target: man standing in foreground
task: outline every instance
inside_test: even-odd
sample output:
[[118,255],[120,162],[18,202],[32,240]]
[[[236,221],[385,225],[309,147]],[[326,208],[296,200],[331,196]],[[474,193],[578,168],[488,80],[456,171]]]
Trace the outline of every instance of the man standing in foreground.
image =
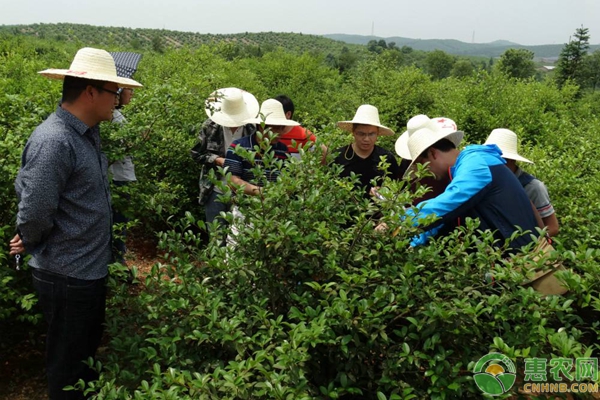
[[62,391],[65,386],[75,384],[80,378],[87,382],[98,377],[83,361],[94,356],[102,335],[105,310],[108,264],[112,261],[111,236],[112,222],[106,157],[101,153],[98,123],[111,120],[118,98],[118,89],[143,86],[134,80],[118,77],[112,56],[104,50],[85,48],[78,51],[69,69],[50,69],[39,72],[44,76],[63,80],[62,104],[31,135],[22,154],[21,165],[15,184],[19,201],[17,219],[18,234],[10,241],[10,255],[30,252],[33,281],[45,319],[49,325],[46,340],[46,361],[49,396],[51,400],[83,398],[83,393],[75,391]]

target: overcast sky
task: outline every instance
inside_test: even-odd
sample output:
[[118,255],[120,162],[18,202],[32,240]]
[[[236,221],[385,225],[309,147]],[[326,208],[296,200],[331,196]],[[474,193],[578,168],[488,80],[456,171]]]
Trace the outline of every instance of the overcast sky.
[[104,26],[163,29],[204,33],[230,33],[270,31],[279,32],[300,32],[308,34],[344,33],[385,37],[397,36],[419,39],[455,39],[467,42],[490,42],[496,40],[507,40],[525,45],[566,43],[579,26],[589,27],[591,44],[600,43],[600,0],[359,0],[298,0],[294,1],[256,0],[84,0],[76,1],[54,0],[0,0],[0,25],[68,22]]

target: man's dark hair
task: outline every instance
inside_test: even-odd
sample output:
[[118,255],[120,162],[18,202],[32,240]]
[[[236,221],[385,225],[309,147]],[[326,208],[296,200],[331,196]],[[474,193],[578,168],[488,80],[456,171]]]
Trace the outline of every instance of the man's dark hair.
[[88,79],[69,76],[65,76],[63,84],[62,98],[62,102],[70,103],[76,100],[89,84],[90,85],[101,89],[106,82],[102,81]]
[[291,114],[290,118],[293,118],[293,116],[295,109],[294,105],[292,101],[288,96],[284,95],[279,95],[274,98],[274,99],[278,101],[283,105],[284,113],[291,112]]
[[445,138],[438,141],[432,145],[422,152],[420,156],[425,156],[429,150],[430,148],[434,148],[440,151],[445,153],[451,150],[456,148],[456,147],[453,142]]

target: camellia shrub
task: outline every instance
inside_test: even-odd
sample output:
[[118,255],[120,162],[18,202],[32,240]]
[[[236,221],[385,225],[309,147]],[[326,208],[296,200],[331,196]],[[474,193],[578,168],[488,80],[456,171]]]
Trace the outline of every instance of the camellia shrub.
[[[594,208],[598,191],[599,126],[594,95],[576,99],[574,86],[555,87],[551,83],[509,80],[504,76],[484,73],[459,79],[433,81],[417,67],[401,67],[384,55],[360,60],[342,75],[310,52],[297,57],[278,50],[246,59],[221,55],[223,49],[204,46],[155,53],[146,51],[135,77],[146,86],[136,91],[132,103],[124,109],[127,125],[102,124],[103,149],[112,161],[126,154],[134,156],[138,183],[129,187],[129,200],[115,195],[113,200],[157,241],[161,258],[133,289],[121,283],[122,266],[112,265],[106,343],[96,365],[102,376],[85,389],[100,399],[161,398],[185,399],[210,398],[481,398],[471,374],[474,362],[492,350],[502,352],[518,364],[525,357],[568,357],[597,356],[599,293],[598,215]],[[547,184],[562,228],[553,245],[566,270],[557,274],[570,290],[565,296],[545,298],[522,284],[532,256],[506,261],[493,246],[490,232],[478,232],[478,221],[470,221],[449,236],[432,240],[426,247],[409,248],[409,240],[419,231],[405,215],[404,205],[412,203],[405,182],[388,182],[381,191],[387,199],[373,205],[353,189],[355,179],[339,179],[336,166],[320,164],[322,143],[331,150],[350,142],[351,136],[335,128],[335,121],[351,119],[358,106],[366,102],[378,106],[382,122],[401,133],[409,117],[421,113],[452,118],[467,135],[465,143],[481,143],[494,127],[514,129],[522,140],[522,153],[536,163],[525,167]],[[236,247],[222,246],[222,236],[214,234],[209,242],[197,198],[198,167],[188,154],[205,119],[204,100],[216,87],[239,86],[257,95],[259,101],[284,92],[297,103],[297,116],[317,134],[317,145],[305,151],[301,161],[282,165],[279,182],[267,184],[261,197],[224,195],[238,207],[246,219],[237,222]],[[16,206],[13,183],[19,167],[21,150],[33,129],[54,110],[60,99],[60,83],[37,76],[37,70],[68,65],[79,44],[2,36],[0,45],[0,239],[6,243],[14,234]],[[0,322],[3,326],[40,321],[26,266],[17,271],[6,246],[0,247]],[[390,227],[384,234],[374,232],[378,217]],[[378,140],[380,145],[393,151],[395,136]],[[503,397],[518,395],[517,388]],[[494,275],[495,285],[485,278]]]
[[[190,213],[175,223],[177,228],[160,234],[160,248],[164,258],[145,279],[145,291],[131,297],[125,287],[116,286],[108,319],[111,342],[102,360],[103,374],[88,390],[103,399],[152,398],[378,398],[481,398],[470,372],[476,360],[491,351],[500,351],[512,359],[557,354],[566,357],[589,356],[595,347],[583,331],[574,300],[591,289],[598,276],[594,266],[584,261],[576,274],[573,269],[558,274],[571,291],[568,295],[544,297],[522,285],[533,256],[527,255],[509,262],[502,259],[502,247],[493,251],[491,232],[478,232],[476,221],[469,220],[461,229],[424,247],[409,248],[410,239],[418,232],[410,219],[401,220],[412,197],[405,189],[405,182],[389,183],[383,192],[387,199],[375,205],[353,189],[353,179],[337,179],[338,168],[320,165],[320,153],[308,151],[300,161],[284,165],[267,157],[265,163],[283,168],[279,181],[265,186],[261,197],[225,194],[243,214],[243,220],[226,217],[238,230],[234,245],[222,246],[221,235],[215,234],[206,248],[202,248],[192,226],[204,226]],[[375,233],[378,213],[389,226],[387,233]],[[485,279],[490,272],[497,279],[494,285]]]

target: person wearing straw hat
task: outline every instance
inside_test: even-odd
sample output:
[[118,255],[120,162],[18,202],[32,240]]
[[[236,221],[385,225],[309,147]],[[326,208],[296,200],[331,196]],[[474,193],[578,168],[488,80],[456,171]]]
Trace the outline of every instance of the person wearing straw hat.
[[[359,176],[361,189],[364,193],[364,197],[369,198],[373,187],[371,182],[374,178],[380,186],[384,177],[388,176],[393,179],[401,179],[402,172],[394,155],[386,149],[376,145],[378,136],[389,136],[394,135],[393,131],[380,123],[378,109],[371,105],[365,104],[358,108],[353,119],[349,121],[341,121],[336,124],[341,129],[352,133],[353,142],[346,146],[334,150],[336,156],[333,162],[343,167],[340,177],[349,177],[353,173]],[[387,171],[380,169],[379,165],[383,156],[389,167]]]
[[[406,151],[406,145],[409,137],[417,130],[426,126],[431,121],[437,123],[441,129],[450,133],[459,131],[457,125],[452,119],[445,117],[438,117],[430,119],[428,116],[422,114],[412,117],[407,123],[407,130],[396,140],[395,147],[396,153],[404,160],[409,160],[410,156]],[[419,184],[430,188],[430,190],[421,197],[413,199],[413,206],[422,201],[436,197],[443,192],[450,182],[449,176],[445,176],[438,180],[430,176],[425,176],[418,181]],[[463,136],[455,135],[451,137],[458,141],[454,143],[457,149]],[[415,192],[417,181],[412,181],[410,188],[411,192]]]
[[267,99],[260,106],[259,117],[251,118],[244,122],[259,125],[259,132],[232,142],[227,152],[225,164],[231,174],[231,179],[234,189],[243,188],[243,192],[248,195],[259,195],[265,183],[276,181],[279,175],[279,171],[275,169],[265,169],[262,177],[255,177],[252,170],[256,165],[262,165],[262,155],[257,152],[252,163],[236,153],[236,148],[240,147],[255,153],[255,145],[264,150],[267,141],[277,159],[288,160],[289,152],[286,145],[279,141],[279,137],[289,126],[300,126],[298,122],[286,118],[282,104],[276,99]]
[[112,215],[108,176],[108,162],[101,150],[98,123],[111,120],[117,101],[119,88],[142,87],[139,83],[131,79],[117,76],[115,64],[110,54],[102,49],[82,48],[76,54],[68,69],[49,69],[39,72],[43,76],[63,80],[62,102],[52,114],[33,131],[25,146],[15,187],[18,198],[17,228],[19,233],[10,241],[10,254],[29,253],[33,280],[48,328],[46,339],[46,362],[49,397],[53,399],[83,399],[83,393],[79,391],[62,391],[65,386],[74,385],[80,378],[87,382],[97,378],[97,374],[82,361],[94,356],[102,337],[105,312],[108,265],[113,259],[111,240]]
[[559,223],[557,219],[555,211],[551,203],[548,191],[544,183],[533,176],[525,172],[517,165],[517,161],[534,164],[533,162],[518,154],[518,139],[516,134],[512,130],[501,128],[493,130],[485,141],[485,144],[494,144],[498,146],[502,152],[502,156],[506,161],[508,168],[515,174],[540,216],[549,236],[554,236],[558,234],[559,230]]
[[[415,223],[428,216],[433,215],[441,218],[433,224],[424,227],[425,231],[410,242],[414,246],[425,244],[430,236],[440,233],[442,229],[451,231],[457,224],[457,219],[461,220],[467,217],[478,218],[480,222],[480,230],[492,230],[499,246],[504,246],[505,240],[509,241],[508,252],[517,250],[533,241],[533,236],[536,232],[537,222],[529,200],[517,179],[505,166],[500,149],[494,145],[470,145],[460,152],[455,146],[462,138],[464,132],[444,130],[437,123],[429,122],[427,126],[417,130],[409,137],[401,151],[413,161],[406,172],[410,173],[416,163],[425,164],[438,180],[450,175],[451,182],[443,193],[432,199],[416,204]],[[532,233],[513,238],[512,236],[519,228]]]
[[[223,194],[220,188],[214,186],[209,178],[210,169],[217,171],[217,167],[223,167],[227,150],[233,141],[248,136],[257,131],[255,125],[243,121],[256,116],[259,110],[259,104],[256,98],[249,92],[233,87],[229,87],[216,90],[207,98],[205,111],[209,118],[203,123],[198,136],[198,142],[191,152],[192,158],[201,165],[199,184],[199,204],[204,205],[206,222],[211,223],[216,220],[220,225],[224,225],[225,221],[219,217],[220,213],[229,211],[229,205],[221,202],[218,197]],[[222,182],[225,183],[225,177],[221,177]]]
[[[299,126],[299,123],[286,117],[282,104],[276,99],[267,99],[261,105],[258,117],[249,119],[244,122],[258,125],[258,132],[246,137],[234,141],[228,149],[225,164],[231,174],[231,185],[233,190],[237,192],[241,190],[245,195],[257,196],[261,194],[266,183],[276,181],[279,176],[280,171],[272,166],[263,164],[263,154],[268,150],[274,153],[274,159],[288,160],[290,155],[287,145],[279,141],[279,137],[290,127]],[[244,223],[244,216],[238,207],[234,206],[232,211],[234,222],[231,227],[231,231],[226,240],[229,247],[235,247],[237,243],[236,238],[239,233],[239,226]],[[240,155],[237,148],[254,153],[254,157],[250,160]],[[255,176],[253,170],[256,166],[264,168],[262,176]],[[260,151],[256,151],[258,147]]]

